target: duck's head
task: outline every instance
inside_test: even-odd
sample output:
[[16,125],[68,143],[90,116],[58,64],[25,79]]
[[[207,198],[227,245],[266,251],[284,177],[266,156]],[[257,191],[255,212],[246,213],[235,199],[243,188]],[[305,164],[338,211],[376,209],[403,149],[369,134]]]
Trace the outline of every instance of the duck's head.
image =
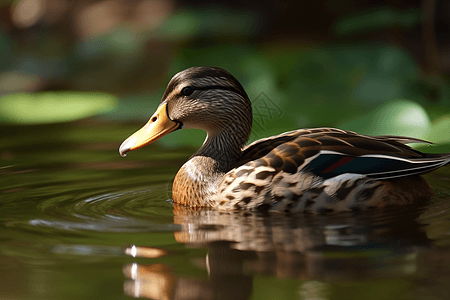
[[161,103],[148,122],[138,131],[123,142],[119,149],[119,153],[123,156],[128,152],[144,146],[175,130],[183,128],[195,128],[207,131],[208,139],[216,137],[223,136],[237,147],[242,147],[248,139],[251,129],[252,117],[251,102],[239,81],[225,70],[215,67],[192,67],[176,74],[170,81],[162,98]]

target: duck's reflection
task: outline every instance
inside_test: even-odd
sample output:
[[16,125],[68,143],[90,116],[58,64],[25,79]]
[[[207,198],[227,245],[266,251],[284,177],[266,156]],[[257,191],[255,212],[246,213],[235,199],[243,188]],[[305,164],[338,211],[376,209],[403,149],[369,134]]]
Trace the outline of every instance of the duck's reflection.
[[[383,278],[387,276],[410,275],[417,271],[417,257],[420,248],[428,246],[429,240],[416,220],[423,210],[414,207],[407,211],[382,211],[332,216],[300,215],[268,215],[244,212],[234,213],[224,213],[208,210],[194,210],[176,206],[174,210],[174,223],[181,225],[182,230],[175,233],[175,239],[179,242],[191,247],[208,248],[208,253],[204,265],[210,277],[206,280],[175,277],[169,266],[162,264],[139,265],[133,264],[124,267],[124,273],[130,280],[125,285],[125,293],[134,297],[145,297],[153,299],[249,299],[254,290],[253,283],[254,276],[274,276],[278,278],[303,278],[299,292],[308,294],[310,288],[317,289],[320,282],[313,279],[339,280],[357,278]],[[127,250],[136,256],[147,257],[157,257],[165,254],[164,250],[141,247]],[[329,294],[321,283],[320,288],[323,295]]]
[[162,264],[140,265],[134,263],[125,266],[123,271],[126,276],[131,279],[124,284],[125,293],[134,297],[143,297],[153,299],[171,299],[175,282],[175,279],[168,265]]

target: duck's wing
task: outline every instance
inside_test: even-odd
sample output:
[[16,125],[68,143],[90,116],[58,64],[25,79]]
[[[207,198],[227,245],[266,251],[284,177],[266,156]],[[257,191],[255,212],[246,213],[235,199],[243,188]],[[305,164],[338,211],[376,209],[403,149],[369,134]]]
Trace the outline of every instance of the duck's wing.
[[276,173],[283,171],[289,173],[304,172],[311,173],[324,179],[330,179],[345,174],[363,175],[370,178],[381,179],[393,178],[425,173],[432,171],[450,162],[450,154],[424,154],[404,144],[407,143],[429,143],[420,139],[397,136],[377,136],[373,137],[333,128],[318,128],[314,129],[306,129],[293,131],[254,142],[244,149],[240,162],[236,167],[241,166],[250,162],[254,167],[263,166],[269,166],[274,168]]

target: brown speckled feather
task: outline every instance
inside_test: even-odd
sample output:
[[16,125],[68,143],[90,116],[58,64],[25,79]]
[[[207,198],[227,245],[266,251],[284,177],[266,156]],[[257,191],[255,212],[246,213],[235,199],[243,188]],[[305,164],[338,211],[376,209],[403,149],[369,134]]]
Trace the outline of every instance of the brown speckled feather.
[[[226,174],[219,188],[218,199],[219,209],[267,209],[281,211],[308,211],[317,212],[351,210],[399,204],[413,203],[415,199],[427,199],[432,193],[427,184],[423,179],[417,176],[409,176],[404,179],[399,179],[388,181],[373,180],[368,176],[363,176],[356,174],[335,182],[331,179],[323,178],[318,174],[302,170],[306,162],[324,150],[340,153],[344,157],[358,157],[374,154],[411,160],[424,159],[429,162],[429,156],[402,144],[403,141],[426,142],[418,139],[410,139],[402,137],[388,136],[372,137],[332,128],[318,128],[292,131],[287,133],[257,141],[245,148],[241,159],[232,171]],[[437,168],[450,160],[450,155],[436,157],[440,163],[432,168]],[[402,190],[404,197],[399,197],[397,192]],[[404,174],[400,177],[408,176]]]

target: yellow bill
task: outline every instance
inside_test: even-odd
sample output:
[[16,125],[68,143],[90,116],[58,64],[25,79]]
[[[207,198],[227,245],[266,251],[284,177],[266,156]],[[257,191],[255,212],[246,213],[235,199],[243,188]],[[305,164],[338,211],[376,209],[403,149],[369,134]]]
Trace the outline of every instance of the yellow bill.
[[140,148],[179,128],[181,124],[173,121],[168,117],[167,110],[167,106],[166,102],[162,102],[158,108],[147,123],[139,130],[124,141],[119,148],[119,152],[122,157],[126,156],[127,152]]

